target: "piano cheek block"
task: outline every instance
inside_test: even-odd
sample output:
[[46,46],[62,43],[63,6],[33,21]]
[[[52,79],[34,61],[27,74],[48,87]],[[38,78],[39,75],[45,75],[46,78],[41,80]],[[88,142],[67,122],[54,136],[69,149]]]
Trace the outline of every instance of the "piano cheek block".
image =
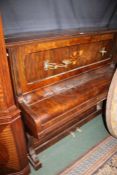
[[92,32],[80,35],[77,31],[73,33],[69,32],[62,35],[57,34],[53,37],[51,34],[47,37],[41,34],[39,35],[30,36],[12,39],[11,38],[6,40],[7,44],[7,48],[9,55],[9,61],[14,89],[14,94],[17,104],[22,112],[23,120],[28,133],[33,137],[32,146],[38,153],[71,132],[93,118],[100,113],[102,108],[100,104],[106,99],[109,86],[114,70],[114,66],[112,66],[112,55],[115,32],[114,31]]

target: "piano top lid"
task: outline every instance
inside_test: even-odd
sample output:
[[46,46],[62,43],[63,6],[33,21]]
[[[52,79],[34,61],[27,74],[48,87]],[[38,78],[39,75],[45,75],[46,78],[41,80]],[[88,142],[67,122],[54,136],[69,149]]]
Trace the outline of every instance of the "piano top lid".
[[102,34],[106,33],[117,32],[117,28],[101,28],[103,27],[97,28],[98,27],[94,28],[94,27],[92,28],[83,28],[67,29],[61,29],[45,31],[29,32],[22,33],[18,33],[10,35],[6,35],[5,38],[5,40],[7,48],[10,47],[21,45],[28,44],[26,43],[31,43],[35,41],[39,41],[39,42],[43,41],[47,41],[55,39],[64,39],[72,37],[76,37],[88,35]]

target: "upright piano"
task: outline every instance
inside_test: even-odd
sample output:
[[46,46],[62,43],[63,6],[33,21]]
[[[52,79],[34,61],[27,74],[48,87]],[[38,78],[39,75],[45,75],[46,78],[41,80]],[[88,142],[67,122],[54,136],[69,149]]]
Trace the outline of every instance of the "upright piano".
[[22,113],[22,118],[28,138],[29,146],[29,155],[31,156],[30,160],[35,167],[40,164],[37,160],[34,155],[38,153],[65,136],[79,128],[79,127],[99,114],[102,110],[102,102],[106,99],[109,87],[115,68],[114,58],[116,51],[115,44],[116,34],[116,30],[98,29],[84,29],[60,30],[44,32],[28,33],[23,33],[6,37],[7,58],[8,58],[11,75],[15,101]]

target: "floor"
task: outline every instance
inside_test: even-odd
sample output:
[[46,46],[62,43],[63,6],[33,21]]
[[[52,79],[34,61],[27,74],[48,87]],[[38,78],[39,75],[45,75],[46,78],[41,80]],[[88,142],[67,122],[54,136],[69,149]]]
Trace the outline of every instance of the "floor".
[[80,156],[86,152],[91,148],[102,140],[109,135],[103,123],[103,120],[101,114],[94,119],[86,124],[80,128],[81,130],[80,132],[76,131],[75,133],[75,137],[74,137],[70,135],[66,137],[52,146],[41,153],[39,154],[39,158],[42,163],[43,167],[37,171],[33,170],[32,166],[31,169],[31,175],[56,175],[67,167],[80,157]]

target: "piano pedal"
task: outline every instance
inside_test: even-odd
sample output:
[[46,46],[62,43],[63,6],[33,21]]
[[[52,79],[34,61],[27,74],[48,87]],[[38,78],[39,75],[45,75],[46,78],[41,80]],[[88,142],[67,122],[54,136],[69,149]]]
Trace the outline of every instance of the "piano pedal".
[[82,131],[80,128],[76,128],[76,132],[77,131],[81,133]]
[[70,132],[70,134],[74,139],[76,137],[74,132]]

